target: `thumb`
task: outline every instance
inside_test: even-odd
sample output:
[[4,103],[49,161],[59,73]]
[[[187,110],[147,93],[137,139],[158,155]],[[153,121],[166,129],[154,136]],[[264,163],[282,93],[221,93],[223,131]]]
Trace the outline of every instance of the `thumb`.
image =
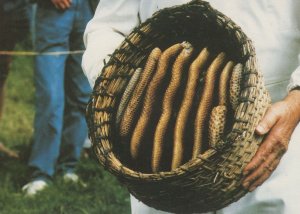
[[272,107],[268,109],[266,113],[260,122],[257,126],[256,129],[256,133],[260,135],[263,135],[269,132],[270,130],[275,124],[279,118],[279,115],[276,113],[278,113],[274,107],[273,105]]

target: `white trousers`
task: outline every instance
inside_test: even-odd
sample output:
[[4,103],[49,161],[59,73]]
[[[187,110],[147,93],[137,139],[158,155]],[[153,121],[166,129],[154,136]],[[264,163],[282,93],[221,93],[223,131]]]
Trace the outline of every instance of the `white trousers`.
[[[238,201],[216,212],[211,212],[211,214],[284,214],[300,214],[300,124],[298,124],[291,138],[288,150],[282,159],[279,165],[270,178],[254,191],[249,193]],[[132,214],[167,214],[167,212],[163,212],[149,207],[131,196],[131,206]]]

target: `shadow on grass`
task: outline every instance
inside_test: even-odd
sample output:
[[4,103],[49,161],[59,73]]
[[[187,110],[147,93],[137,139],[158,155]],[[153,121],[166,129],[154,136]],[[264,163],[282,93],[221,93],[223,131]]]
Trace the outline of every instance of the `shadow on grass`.
[[11,183],[14,183],[17,188],[23,185],[26,181],[28,175],[28,171],[25,165],[26,165],[30,152],[29,146],[25,145],[17,145],[19,146],[15,146],[14,150],[18,152],[19,156],[19,158],[14,158],[6,156],[8,155],[2,154],[0,156],[0,173],[1,175],[0,180],[2,181],[3,177],[4,178],[8,179]]
[[0,156],[0,207],[0,214],[15,214],[52,213],[85,213],[117,214],[121,213],[123,214],[130,213],[129,199],[129,195],[126,189],[120,185],[112,175],[102,169],[94,158],[82,158],[78,167],[78,173],[81,179],[80,183],[65,183],[60,175],[55,176],[53,182],[43,191],[39,193],[34,197],[26,197],[21,190],[22,186],[28,181],[29,171],[26,165],[30,151],[30,147],[25,145],[15,148],[20,151],[20,159],[14,159],[3,156]]

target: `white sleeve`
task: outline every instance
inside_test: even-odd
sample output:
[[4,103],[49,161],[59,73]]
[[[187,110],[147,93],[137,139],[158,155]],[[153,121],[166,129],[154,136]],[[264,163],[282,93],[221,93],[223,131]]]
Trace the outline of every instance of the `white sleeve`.
[[[290,81],[288,86],[287,89],[289,91],[298,86],[300,86],[300,44],[298,43],[297,42],[298,46],[293,48],[297,48],[298,52],[298,66],[293,72],[290,78]],[[299,29],[300,27],[300,17],[299,13],[295,12],[294,16],[297,24],[295,25],[296,29]],[[300,4],[298,0],[290,1],[293,3],[292,6],[294,8],[299,8]],[[297,30],[297,35],[299,39],[299,30]],[[294,11],[293,9],[291,12]],[[293,14],[292,12],[291,14]]]
[[290,82],[287,88],[288,90],[289,91],[298,86],[300,86],[300,53],[298,56],[299,65],[296,70],[292,73],[290,80]]
[[84,36],[84,43],[86,48],[85,52],[83,56],[82,63],[83,70],[88,79],[91,86],[93,87],[96,79],[99,75],[104,65],[104,59],[108,59],[108,54],[111,54],[120,44],[124,40],[123,36],[116,32],[117,31],[121,32],[126,35],[130,33],[133,28],[138,24],[138,18],[139,0],[101,0],[98,6],[94,16],[92,20],[88,24],[85,31]]

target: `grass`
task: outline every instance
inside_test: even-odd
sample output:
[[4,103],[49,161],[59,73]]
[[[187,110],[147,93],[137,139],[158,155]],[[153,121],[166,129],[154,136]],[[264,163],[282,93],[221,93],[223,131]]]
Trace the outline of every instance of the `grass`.
[[10,148],[19,151],[20,159],[11,159],[0,153],[0,214],[26,214],[53,213],[66,214],[70,213],[75,214],[79,213],[86,214],[94,213],[103,214],[107,213],[110,214],[123,214],[130,213],[129,195],[125,187],[121,186],[114,177],[102,169],[94,158],[82,158],[78,167],[78,173],[85,185],[81,184],[66,183],[62,181],[61,177],[57,176],[52,184],[46,189],[33,198],[25,197],[21,190],[22,186],[28,181],[28,168],[26,164],[30,153],[30,147],[32,142],[34,111],[35,111],[34,104],[33,57],[15,57],[13,61],[6,88],[6,101],[3,116],[0,122],[0,141]]

